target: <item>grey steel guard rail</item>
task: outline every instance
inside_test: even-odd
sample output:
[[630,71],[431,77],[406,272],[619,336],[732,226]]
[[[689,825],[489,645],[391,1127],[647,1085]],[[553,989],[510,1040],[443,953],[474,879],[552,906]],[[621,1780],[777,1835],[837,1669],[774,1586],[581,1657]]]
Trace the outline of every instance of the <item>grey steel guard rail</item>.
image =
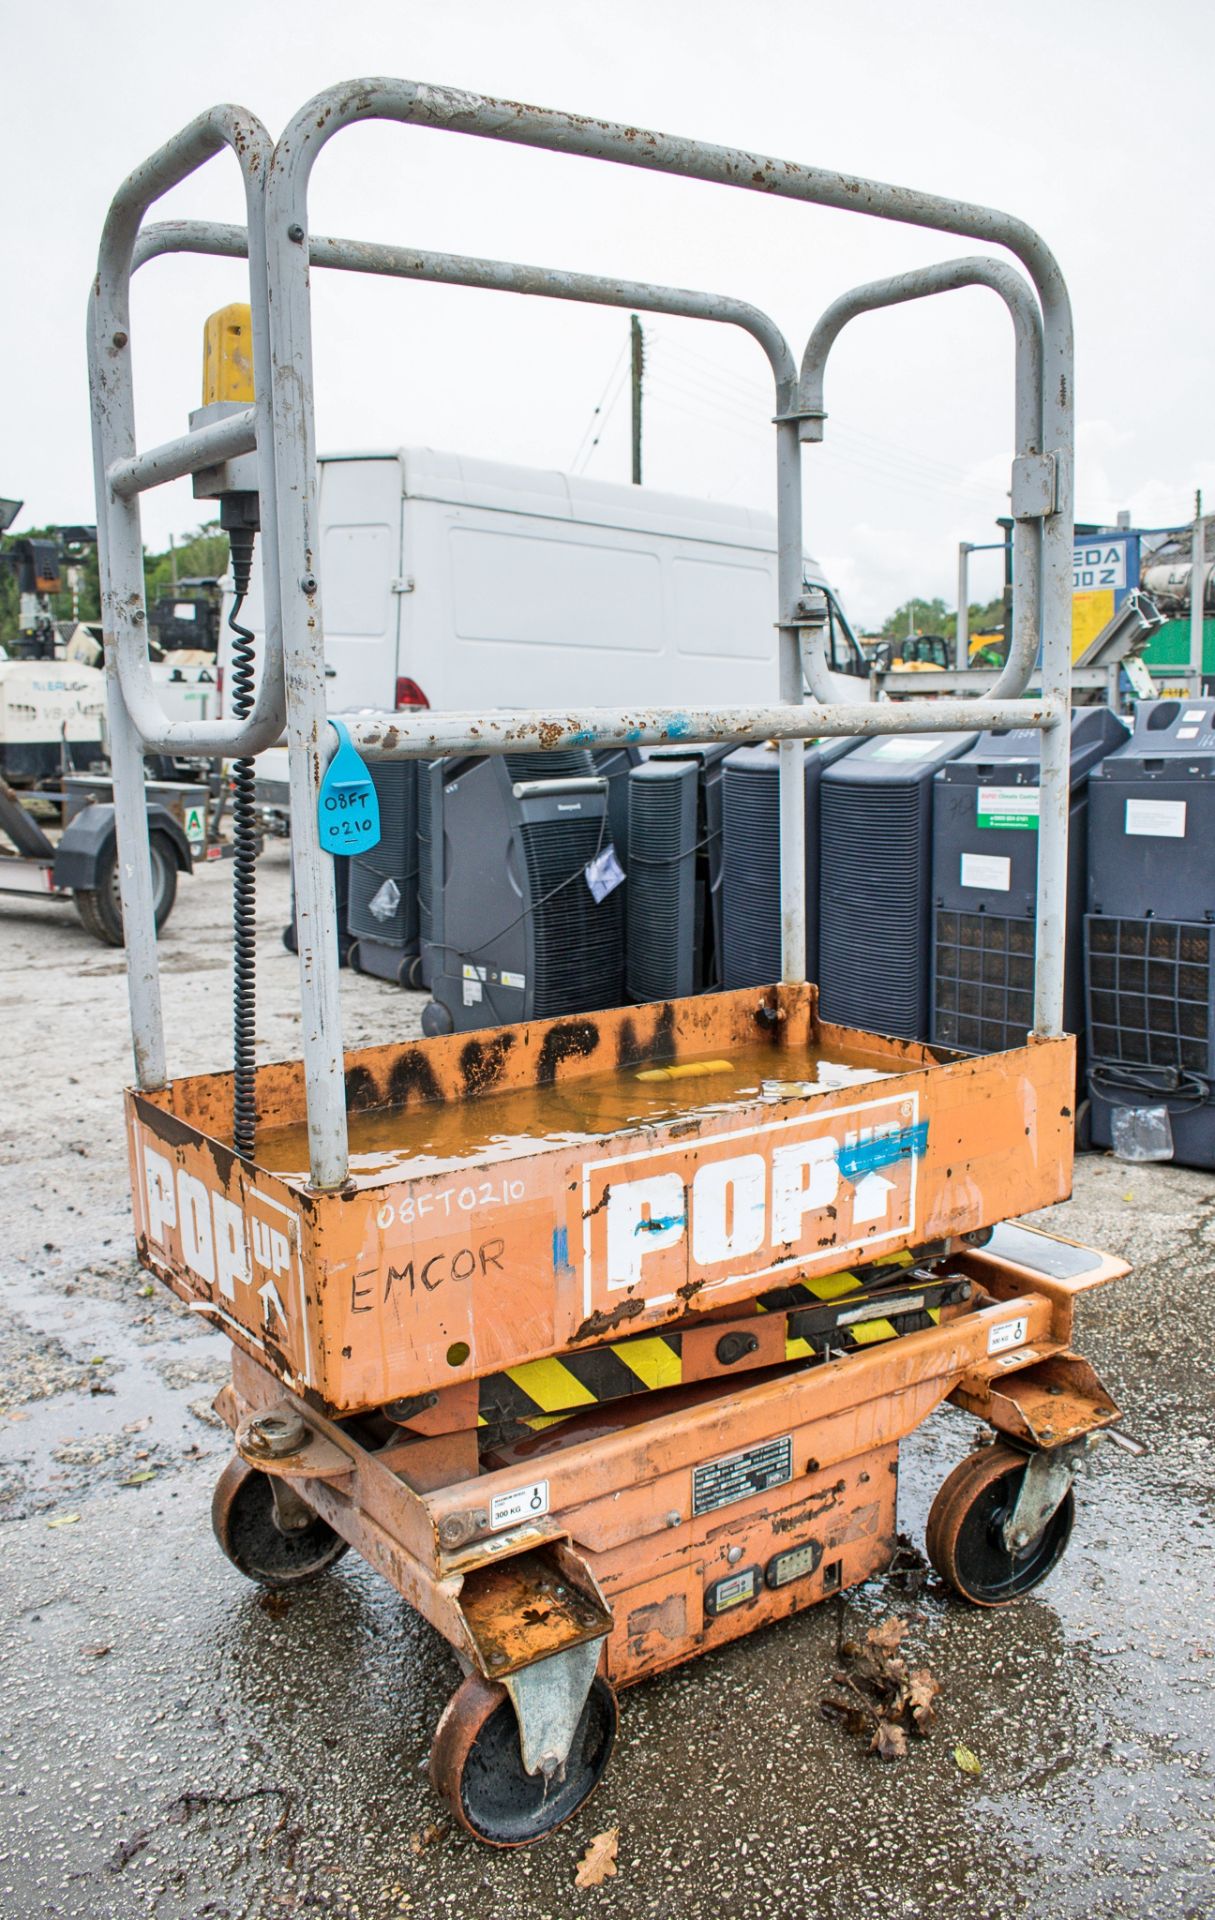
[[[797,405],[803,441],[822,441],[825,420],[824,379],[828,356],[844,326],[858,316],[939,293],[985,285],[1003,298],[1013,321],[1015,344],[1015,440],[1014,491],[1034,477],[1042,479],[1042,333],[1040,312],[1026,281],[1008,265],[982,256],[954,260],[857,287],[831,303],[815,325],[803,354]],[[1015,517],[1013,540],[1013,634],[1007,663],[986,697],[995,700],[1021,695],[1035,666],[1040,640],[1040,512]],[[816,698],[830,697],[812,672],[809,679]]]
[[[347,1161],[332,871],[318,849],[316,802],[321,768],[329,750],[323,695],[319,594],[313,567],[317,543],[306,186],[317,152],[340,127],[367,118],[393,119],[599,158],[968,235],[1008,247],[1028,265],[1042,303],[1044,368],[1043,445],[1047,459],[1037,476],[1038,510],[1043,516],[1043,697],[1036,701],[949,701],[888,708],[837,706],[815,710],[812,730],[798,711],[801,695],[801,582],[800,443],[803,421],[796,408],[777,414],[781,706],[763,709],[424,716],[378,715],[352,725],[352,738],[373,754],[426,754],[466,744],[482,752],[627,740],[777,737],[783,741],[781,822],[784,976],[801,977],[801,824],[796,741],[808,734],[941,730],[1017,724],[1044,729],[1035,1023],[1042,1035],[1060,1032],[1062,1005],[1062,883],[1066,846],[1072,463],[1072,339],[1067,291],[1049,249],[1025,223],[981,207],[704,144],[402,81],[370,80],[332,89],[302,108],[274,150],[265,197],[274,469],[283,596],[283,637],[312,1184],[329,1189],[343,1182]],[[159,1002],[132,979],[132,1010],[140,1084],[151,1085],[149,1033],[159,1031]],[[123,839],[123,899],[151,922],[150,885],[144,907],[127,883],[129,865],[147,864],[146,830]],[[131,756],[125,753],[115,781],[134,779]],[[99,518],[113,499],[99,486]]]
[[[89,365],[103,621],[109,641],[108,670],[118,678],[126,711],[146,750],[169,753],[254,754],[280,736],[286,714],[281,665],[281,621],[273,461],[267,456],[259,474],[263,516],[262,549],[266,619],[266,663],[252,713],[241,726],[219,721],[171,721],[161,708],[151,677],[147,650],[139,493],[270,441],[269,350],[265,264],[264,187],[273,145],[263,124],[242,108],[221,106],[206,111],[127,178],[111,205],[103,230],[90,306]],[[240,165],[246,202],[255,388],[258,397],[251,409],[141,454],[136,452],[129,291],[142,220],[150,205],[227,145]]]
[[[720,296],[534,266],[310,235],[308,249],[310,265],[680,314],[734,324],[750,332],[765,349],[774,376],[778,425],[798,420],[801,440],[822,438],[822,378],[829,348],[847,320],[869,310],[969,284],[987,284],[1003,295],[1013,316],[1016,341],[1016,440],[1018,460],[1031,458],[1041,446],[1041,326],[1037,307],[1028,285],[1010,266],[982,259],[946,263],[853,290],[832,305],[817,324],[805,351],[800,389],[787,343],[770,318],[748,304]],[[1020,691],[1036,655],[1039,626],[1038,530],[1027,522],[1014,583],[1021,632],[1030,637],[1017,647],[992,697]],[[146,229],[136,247],[137,262],[159,253],[190,250],[239,257],[247,251],[243,229],[179,221]],[[798,541],[797,580],[800,591],[800,454],[797,439],[782,430],[778,442],[778,480],[792,539]],[[786,979],[804,952],[804,908],[793,885],[787,888],[783,943]],[[357,738],[368,757],[384,757],[405,738],[400,725],[376,731],[373,724]],[[804,662],[815,697],[830,703],[832,696],[821,655],[811,652]],[[804,830],[798,815],[786,824],[782,853],[800,873],[805,854],[797,849]],[[715,739],[744,737],[718,714],[700,719]],[[484,738],[484,725],[473,716],[461,717],[478,732],[464,738]],[[968,709],[964,724],[974,725],[988,713]],[[774,725],[774,735],[781,738],[787,714]],[[605,728],[611,715],[593,716]]]

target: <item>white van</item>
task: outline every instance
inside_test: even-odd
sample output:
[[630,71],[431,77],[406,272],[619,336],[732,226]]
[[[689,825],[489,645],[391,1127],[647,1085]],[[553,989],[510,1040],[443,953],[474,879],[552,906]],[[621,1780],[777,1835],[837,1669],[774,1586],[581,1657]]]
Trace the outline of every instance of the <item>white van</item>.
[[[444,710],[570,706],[758,704],[778,698],[775,519],[749,509],[420,448],[321,457],[319,563],[329,710],[393,710],[423,705]],[[869,698],[868,664],[820,567],[807,557],[804,578],[823,598],[837,698],[855,701]],[[260,585],[257,568],[244,620],[260,631]],[[260,776],[280,772],[269,755],[260,757]]]

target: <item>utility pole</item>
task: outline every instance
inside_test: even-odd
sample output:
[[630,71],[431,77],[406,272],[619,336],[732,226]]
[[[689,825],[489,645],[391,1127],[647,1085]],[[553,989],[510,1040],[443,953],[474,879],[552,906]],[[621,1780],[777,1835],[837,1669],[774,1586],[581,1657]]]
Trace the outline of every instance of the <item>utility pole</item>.
[[632,483],[639,486],[642,482],[642,390],[645,358],[643,331],[638,314],[632,314],[630,323],[631,345],[632,446]]
[[1190,667],[1194,695],[1200,695],[1203,687],[1204,659],[1204,617],[1205,549],[1201,489],[1197,489],[1195,495],[1195,508],[1192,541],[1190,629]]

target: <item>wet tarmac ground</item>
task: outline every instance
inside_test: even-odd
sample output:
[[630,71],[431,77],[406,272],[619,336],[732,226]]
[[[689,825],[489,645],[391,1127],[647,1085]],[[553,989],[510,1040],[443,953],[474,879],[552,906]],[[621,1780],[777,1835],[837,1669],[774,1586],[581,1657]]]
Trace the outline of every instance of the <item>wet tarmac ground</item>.
[[[1088,1156],[1077,1165],[1076,1197],[1048,1223],[1131,1259],[1133,1275],[1081,1303],[1079,1343],[1125,1410],[1125,1429],[1151,1450],[1137,1461],[1108,1445],[1096,1455],[1069,1552],[1043,1588],[1008,1612],[970,1611],[931,1581],[915,1595],[880,1580],[624,1695],[617,1751],[600,1791],[567,1828],[525,1853],[493,1854],[447,1825],[422,1771],[433,1727],[459,1672],[442,1642],[354,1555],[287,1601],[260,1596],[222,1558],[208,1527],[210,1493],[229,1446],[208,1405],[226,1372],[226,1345],[144,1277],[132,1259],[120,1097],[129,1062],[122,955],[98,947],[63,908],[0,900],[0,999],[6,1036],[0,1186],[0,1913],[119,1920],[271,1920],[278,1915],[480,1920],[732,1916],[952,1916],[959,1920],[1203,1920],[1215,1914],[1215,1315],[1215,1177]],[[843,1641],[894,1611],[909,1619],[909,1651],[942,1682],[936,1729],[893,1765],[820,1711]],[[230,996],[227,962],[230,865],[186,881],[161,945],[172,1068],[187,1072],[224,1064]],[[287,902],[285,850],[272,844],[262,862],[259,1032],[264,1058],[289,1056],[299,1044],[295,964],[277,941]],[[919,1545],[932,1493],[974,1439],[976,1422],[947,1409],[904,1445],[899,1524]],[[350,1045],[414,1032],[421,1000],[351,976],[343,988]],[[574,1868],[595,1833],[619,1825],[617,1877],[577,1890]],[[978,1757],[978,1775],[957,1765],[959,1745]]]

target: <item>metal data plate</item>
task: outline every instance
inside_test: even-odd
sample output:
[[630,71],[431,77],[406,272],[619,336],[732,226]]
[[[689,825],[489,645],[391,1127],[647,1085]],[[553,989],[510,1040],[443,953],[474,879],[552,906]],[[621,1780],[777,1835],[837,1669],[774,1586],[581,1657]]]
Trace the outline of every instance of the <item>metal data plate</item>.
[[786,1435],[762,1443],[746,1450],[696,1467],[693,1472],[693,1517],[699,1516],[787,1483],[792,1477],[792,1435]]

